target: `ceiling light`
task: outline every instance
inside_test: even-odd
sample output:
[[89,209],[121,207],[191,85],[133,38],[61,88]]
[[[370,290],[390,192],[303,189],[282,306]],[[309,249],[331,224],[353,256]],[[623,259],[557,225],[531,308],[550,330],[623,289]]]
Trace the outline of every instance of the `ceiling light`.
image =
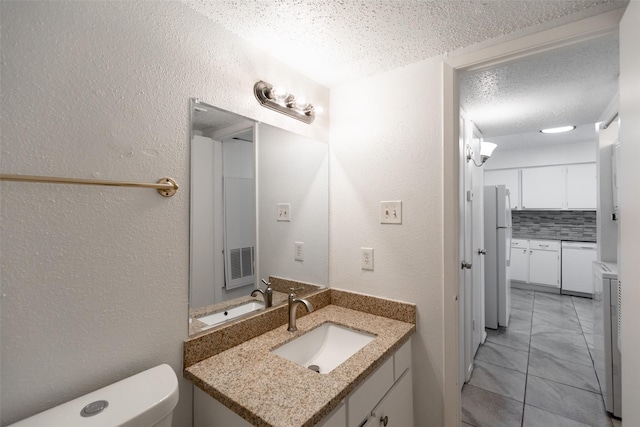
[[577,127],[575,126],[565,126],[561,127],[544,129],[540,131],[541,133],[550,134],[567,132],[575,129]]
[[275,87],[263,81],[258,81],[254,86],[254,94],[261,105],[309,124],[313,122],[315,118],[315,111],[313,105],[308,102],[303,96],[298,98],[281,88]]

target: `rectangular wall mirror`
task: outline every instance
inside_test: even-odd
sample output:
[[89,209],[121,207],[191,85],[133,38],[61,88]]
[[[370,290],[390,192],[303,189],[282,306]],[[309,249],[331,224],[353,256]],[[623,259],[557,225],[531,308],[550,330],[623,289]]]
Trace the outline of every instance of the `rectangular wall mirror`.
[[190,141],[191,171],[189,333],[193,335],[209,330],[265,308],[262,294],[250,295],[254,290],[266,288],[262,280],[273,283],[273,306],[285,303],[288,289],[293,281],[315,286],[304,286],[302,293],[328,285],[328,144],[314,140],[219,109],[203,101],[192,99],[190,103],[191,131]]

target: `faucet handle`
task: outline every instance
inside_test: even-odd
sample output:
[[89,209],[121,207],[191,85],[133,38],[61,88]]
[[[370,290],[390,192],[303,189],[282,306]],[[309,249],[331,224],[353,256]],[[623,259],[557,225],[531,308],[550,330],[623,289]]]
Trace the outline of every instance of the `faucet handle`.
[[289,288],[290,290],[290,294],[295,296],[296,295],[295,292],[299,291],[304,290],[304,287],[301,287],[297,288]]
[[271,283],[264,279],[264,278],[260,280],[262,281],[261,282],[266,285],[267,288],[270,288],[271,287]]

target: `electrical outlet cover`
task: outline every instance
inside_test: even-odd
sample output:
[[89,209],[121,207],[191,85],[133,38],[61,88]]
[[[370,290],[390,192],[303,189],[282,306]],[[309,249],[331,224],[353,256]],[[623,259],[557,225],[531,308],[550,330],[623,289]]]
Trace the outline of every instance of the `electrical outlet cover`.
[[373,248],[368,248],[362,247],[361,250],[361,269],[364,270],[374,270]]
[[297,261],[304,261],[304,243],[302,242],[294,242],[294,259]]
[[381,213],[381,224],[402,224],[402,201],[380,201]]

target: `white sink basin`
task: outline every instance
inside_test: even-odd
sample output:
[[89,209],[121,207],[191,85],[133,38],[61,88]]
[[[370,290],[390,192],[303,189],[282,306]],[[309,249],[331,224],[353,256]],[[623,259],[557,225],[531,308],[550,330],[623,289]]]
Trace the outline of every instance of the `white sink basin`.
[[270,352],[305,367],[316,365],[321,374],[327,374],[345,361],[370,342],[375,339],[375,335],[353,330],[330,322],[328,322],[275,349]]
[[264,308],[264,304],[259,302],[247,302],[247,303],[228,309],[228,310],[208,315],[198,318],[198,320],[210,326],[214,326],[239,317],[257,310]]

